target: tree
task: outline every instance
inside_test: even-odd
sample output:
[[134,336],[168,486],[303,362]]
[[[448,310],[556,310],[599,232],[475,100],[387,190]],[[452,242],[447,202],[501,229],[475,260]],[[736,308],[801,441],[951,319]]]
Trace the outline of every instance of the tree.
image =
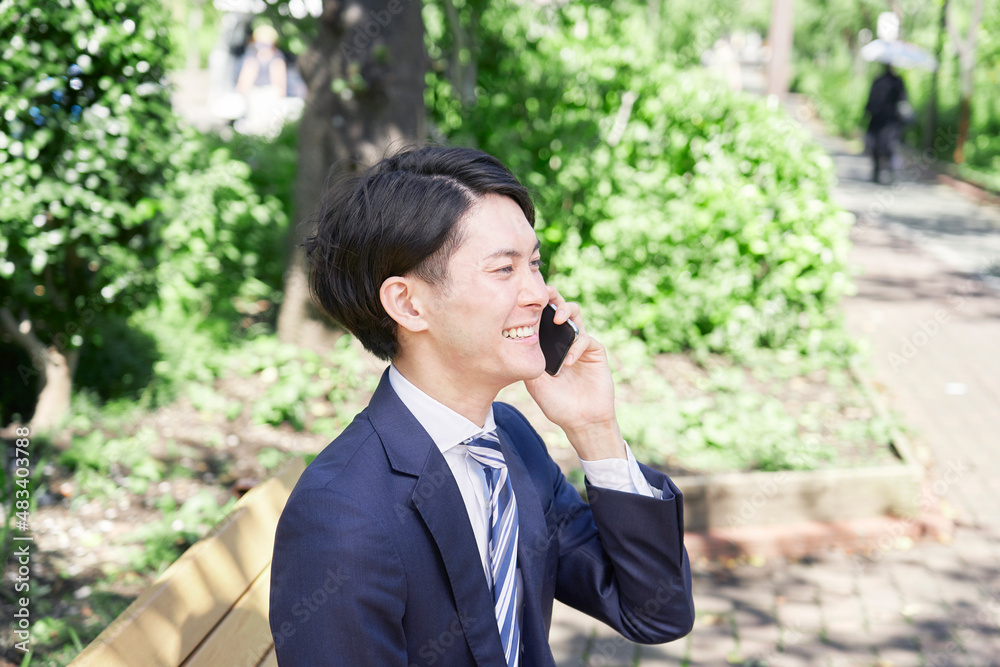
[[[426,62],[420,0],[325,0],[314,41],[297,62],[309,89],[299,132],[299,152],[296,197],[296,221],[310,215],[320,200],[331,167],[342,173],[382,157],[389,149],[424,139],[424,78]],[[278,322],[278,335],[283,341],[309,345],[317,344],[322,326],[310,313],[304,256],[300,247],[307,227],[299,223],[290,235],[289,261],[285,279],[285,294]]]
[[5,184],[0,202],[0,327],[6,340],[24,348],[32,362],[18,371],[25,387],[36,381],[38,396],[31,424],[40,430],[54,427],[69,407],[73,375],[81,347],[93,331],[99,315],[131,311],[151,295],[158,203],[149,196],[153,187],[162,182],[171,157],[169,92],[163,84],[168,53],[167,18],[161,5],[140,0],[65,0],[42,5],[25,0],[0,3],[0,44],[6,44],[0,66],[0,180]]
[[787,93],[790,70],[793,35],[793,12],[794,4],[792,0],[772,0],[772,15],[768,38],[771,45],[771,58],[768,69],[768,79],[767,90],[768,94],[784,97]]
[[927,107],[924,131],[923,147],[926,151],[932,147],[938,121],[938,96],[940,76],[940,67],[947,29],[948,5],[949,0],[941,0],[936,44],[934,54],[936,61],[940,64],[933,70]]
[[960,35],[954,19],[951,4],[946,4],[944,9],[947,13],[947,27],[958,55],[960,67],[960,98],[958,135],[953,159],[956,164],[964,163],[964,148],[968,135],[971,110],[971,102],[974,70],[976,62],[976,37],[983,11],[983,0],[975,0],[969,21],[967,37],[963,40]]

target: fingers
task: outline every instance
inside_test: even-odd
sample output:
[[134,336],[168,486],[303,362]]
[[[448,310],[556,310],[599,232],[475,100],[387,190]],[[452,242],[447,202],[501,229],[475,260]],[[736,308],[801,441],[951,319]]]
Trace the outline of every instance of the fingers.
[[573,366],[578,359],[592,348],[600,349],[600,344],[594,339],[585,333],[581,331],[581,333],[568,352],[563,364],[564,368]]
[[584,328],[581,315],[581,309],[578,303],[572,302],[567,302],[558,291],[557,289],[551,286],[547,286],[549,297],[549,303],[554,304],[557,308],[553,321],[556,324],[561,324],[568,320],[572,320],[581,331],[581,337],[584,332]]

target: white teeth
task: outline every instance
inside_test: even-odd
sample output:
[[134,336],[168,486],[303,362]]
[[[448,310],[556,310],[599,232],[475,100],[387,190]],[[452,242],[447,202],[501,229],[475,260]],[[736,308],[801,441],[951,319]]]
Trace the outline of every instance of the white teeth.
[[534,334],[534,327],[516,327],[503,331],[502,334],[505,337],[514,339],[519,338],[527,338]]

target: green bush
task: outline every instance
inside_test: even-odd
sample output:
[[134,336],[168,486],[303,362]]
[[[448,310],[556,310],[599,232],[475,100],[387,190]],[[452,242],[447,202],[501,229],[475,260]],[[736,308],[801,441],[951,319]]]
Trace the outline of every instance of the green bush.
[[130,562],[133,569],[140,572],[151,570],[160,574],[187,549],[229,514],[237,500],[232,497],[221,505],[209,491],[202,489],[178,507],[171,496],[163,496],[164,500],[158,505],[164,514],[160,520],[142,527],[129,536],[130,541],[142,543],[142,547],[132,551]]
[[818,437],[819,428],[791,415],[777,398],[744,386],[743,368],[715,368],[700,388],[704,393],[694,397],[680,397],[664,377],[645,368],[635,369],[627,373],[630,387],[637,395],[631,400],[621,404],[619,410],[625,437],[639,458],[673,464],[698,473],[763,470],[770,471],[819,468],[836,458],[837,451]]
[[5,184],[0,194],[0,304],[19,318],[27,318],[40,341],[66,352],[80,348],[94,329],[96,319],[108,313],[130,311],[145,302],[153,291],[152,274],[158,225],[157,204],[150,197],[153,187],[162,182],[172,148],[169,91],[163,84],[168,47],[165,12],[161,4],[127,0],[88,2],[80,0],[40,3],[16,0],[0,4],[0,107],[0,180]]
[[110,437],[103,430],[94,430],[84,436],[75,435],[70,445],[60,456],[59,463],[72,471],[76,482],[80,489],[79,497],[85,500],[89,498],[112,496],[124,488],[138,495],[146,494],[149,484],[161,481],[165,470],[164,464],[150,455],[148,449],[157,436],[150,428],[143,428],[134,436]]
[[171,159],[170,179],[159,190],[161,211],[166,221],[162,229],[156,280],[159,292],[156,307],[159,315],[177,327],[192,323],[211,334],[215,340],[224,341],[253,324],[258,313],[269,308],[278,297],[284,258],[284,240],[288,219],[278,198],[258,194],[251,180],[251,166],[232,157],[227,148],[209,149],[209,140],[190,133]]
[[79,365],[74,379],[78,389],[89,389],[94,391],[100,399],[133,398],[141,394],[153,379],[153,368],[160,355],[155,339],[147,333],[129,325],[128,320],[120,315],[113,314],[96,321],[94,329],[83,345]]
[[[379,376],[367,371],[357,345],[349,335],[343,335],[337,341],[332,351],[323,357],[309,350],[281,344],[272,338],[261,338],[244,347],[233,359],[242,373],[249,375],[259,374],[267,386],[262,396],[253,403],[252,420],[256,423],[277,426],[287,422],[296,430],[303,430],[310,421],[316,430],[340,430],[363,406],[364,400],[374,389]],[[323,419],[323,428],[315,426],[316,417]],[[331,423],[326,416],[330,411],[336,417]]]
[[[157,354],[153,345],[116,362],[120,375],[97,366],[107,343],[132,339],[118,323],[154,302],[149,331],[161,338],[177,338],[177,329],[199,327],[214,340],[226,340],[272,318],[283,269],[287,206],[266,191],[258,195],[256,183],[277,173],[274,158],[285,174],[273,187],[289,189],[288,151],[258,151],[265,165],[255,181],[251,166],[214,138],[183,128],[171,109],[165,75],[171,52],[167,31],[170,21],[162,5],[131,0],[62,0],[41,5],[19,0],[0,4],[0,44],[5,44],[0,72],[0,179],[6,185],[0,196],[0,306],[31,322],[31,330],[45,345],[96,357],[81,361],[79,379],[105,397],[140,391]],[[41,369],[19,365],[24,381]],[[4,392],[0,401],[5,411],[13,411],[14,403]]]
[[[548,8],[543,18],[512,3],[492,3],[483,15],[478,67],[480,85],[475,103],[464,106],[443,75],[432,75],[427,98],[438,129],[455,142],[476,145],[502,158],[534,191],[544,252],[556,284],[567,297],[580,300],[594,329],[641,336],[652,352],[694,349],[744,355],[759,347],[792,346],[808,353],[824,345],[842,346],[834,305],[850,286],[846,264],[850,218],[830,201],[832,162],[795,122],[763,101],[724,90],[698,72],[681,72],[659,60],[646,24],[645,6],[621,0],[615,4],[577,3]],[[431,10],[427,16],[430,31],[444,30]]]
[[629,125],[617,146],[606,148],[609,163],[602,207],[610,214],[591,225],[588,238],[573,228],[551,258],[566,295],[587,304],[589,318],[600,330],[619,329],[641,336],[655,353],[690,348],[741,355],[757,347],[775,348],[795,344],[805,350],[816,345],[811,333],[837,329],[835,305],[849,287],[846,259],[850,217],[831,203],[832,162],[787,115],[768,109],[763,102],[710,85],[699,75],[661,71],[639,95]]
[[862,76],[858,75],[857,65],[846,52],[838,51],[837,56],[826,59],[823,68],[811,62],[800,61],[796,68],[796,78],[792,85],[793,90],[806,96],[811,100],[820,119],[834,132],[843,136],[861,136],[867,128],[864,111],[871,83],[882,67],[866,64],[861,68]]

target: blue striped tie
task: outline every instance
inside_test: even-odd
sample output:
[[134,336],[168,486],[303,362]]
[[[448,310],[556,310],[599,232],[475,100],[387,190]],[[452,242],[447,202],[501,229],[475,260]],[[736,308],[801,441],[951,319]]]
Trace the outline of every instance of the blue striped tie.
[[517,667],[520,638],[517,615],[515,590],[518,531],[518,512],[506,464],[494,430],[467,441],[469,454],[472,458],[483,466],[488,486],[490,515],[488,535],[489,551],[495,613],[508,667]]

